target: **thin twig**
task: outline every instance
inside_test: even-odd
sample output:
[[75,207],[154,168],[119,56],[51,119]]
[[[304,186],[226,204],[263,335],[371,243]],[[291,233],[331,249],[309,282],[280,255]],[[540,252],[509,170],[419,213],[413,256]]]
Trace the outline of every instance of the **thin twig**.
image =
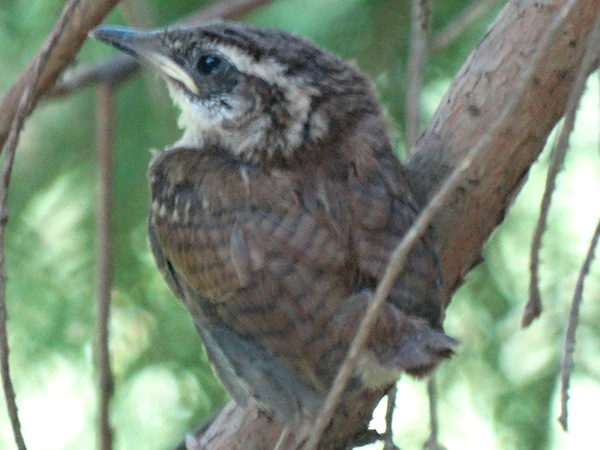
[[115,110],[114,87],[104,84],[97,86],[97,154],[98,176],[97,233],[97,337],[96,356],[98,375],[99,400],[98,405],[98,450],[112,450],[112,432],[109,407],[113,392],[114,379],[111,370],[109,348],[109,323],[113,272],[112,259],[112,184]]
[[466,7],[442,30],[436,34],[431,41],[429,48],[430,52],[435,53],[444,50],[447,46],[453,42],[474,23],[484,15],[494,6],[499,3],[499,0],[474,0],[471,4]]
[[139,70],[139,63],[130,56],[124,54],[113,57],[101,64],[93,64],[79,68],[75,73],[67,75],[59,82],[58,82],[44,95],[43,100],[47,100],[60,97],[71,95],[82,89],[94,84],[104,84],[117,85],[123,82]]
[[595,252],[600,236],[600,221],[599,221],[593,236],[583,265],[578,278],[574,294],[565,338],[561,368],[561,414],[558,420],[564,431],[568,431],[568,403],[569,397],[570,377],[573,366],[573,357],[575,345],[575,336],[579,321],[579,314],[585,280],[595,256]]
[[0,360],[3,386],[9,415],[17,448],[21,450],[26,450],[26,446],[22,435],[15,394],[9,370],[9,350],[7,330],[6,285],[7,280],[5,247],[6,235],[6,227],[9,219],[8,198],[8,191],[17,147],[21,131],[26,117],[29,111],[33,96],[35,87],[53,48],[78,5],[80,0],[70,0],[59,17],[49,38],[41,49],[37,60],[28,76],[25,88],[19,102],[8,136],[5,157],[0,178]]
[[[97,277],[96,306],[97,310],[96,329],[96,363],[98,390],[97,433],[96,437],[98,450],[112,450],[114,433],[110,420],[110,406],[114,391],[114,378],[111,367],[109,345],[109,328],[113,274],[113,238],[112,215],[113,169],[115,109],[115,101],[114,94],[115,86],[114,82],[98,84],[96,90],[96,118],[97,124],[96,129],[97,137],[96,152],[98,176],[97,226],[96,230],[97,252]],[[123,11],[128,21],[149,25],[150,21],[146,4],[141,1],[134,5],[130,3],[122,4],[122,10],[125,5],[130,5]],[[135,13],[130,9],[138,7]]]
[[[46,98],[53,98],[72,94],[83,88],[96,83],[108,83],[114,85],[121,83],[141,68],[137,60],[126,55],[118,55],[101,64],[85,67],[66,77],[46,94]],[[274,1],[275,0],[231,0],[218,3],[207,8],[203,8],[178,22],[185,25],[199,24],[218,19],[230,20],[239,18],[258,8]]]
[[439,428],[437,405],[438,398],[435,380],[435,376],[431,376],[428,380],[427,385],[427,390],[429,402],[430,430],[430,435],[422,447],[426,450],[445,450],[445,447],[438,442]]
[[589,35],[581,65],[577,73],[567,106],[563,123],[553,154],[546,181],[545,189],[541,204],[540,213],[536,227],[531,248],[529,299],[526,305],[522,319],[522,326],[527,327],[542,313],[541,297],[539,287],[539,259],[542,237],[546,227],[548,214],[556,184],[556,179],[563,165],[568,147],[569,137],[574,127],[575,119],[580,100],[585,88],[588,75],[595,65],[595,60],[598,54],[598,46],[600,42],[600,15],[599,15]]
[[418,139],[421,115],[421,94],[423,71],[427,56],[427,40],[430,29],[431,11],[431,5],[429,0],[412,0],[412,7],[411,35],[410,46],[410,51],[408,65],[408,89],[406,99],[406,118],[407,116],[406,147],[409,153]]
[[328,395],[323,409],[316,421],[312,435],[303,450],[315,450],[353,371],[357,361],[381,309],[393,286],[395,280],[404,267],[408,253],[416,241],[426,230],[435,214],[443,207],[448,198],[452,195],[479,154],[491,144],[495,136],[508,125],[523,95],[548,47],[552,43],[559,28],[578,0],[570,0],[566,6],[559,12],[545,34],[529,64],[525,67],[512,95],[506,104],[500,116],[490,127],[488,131],[457,166],[419,216],[392,254],[385,273],[361,323],[344,362],[340,368]]

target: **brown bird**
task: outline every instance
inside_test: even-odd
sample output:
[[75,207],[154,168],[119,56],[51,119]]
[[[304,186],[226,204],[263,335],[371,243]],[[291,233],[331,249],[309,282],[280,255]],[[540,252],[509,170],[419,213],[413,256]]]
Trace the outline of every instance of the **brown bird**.
[[[243,403],[251,399],[291,424],[303,417],[316,417],[394,249],[418,215],[405,172],[396,155],[372,85],[357,69],[304,39],[283,31],[229,23],[219,23],[190,28],[174,28],[151,31],[100,27],[92,35],[150,65],[164,77],[175,103],[182,109],[178,125],[185,131],[180,141],[156,155],[149,168],[151,203],[149,230],[151,246],[158,265],[174,294],[186,304],[218,374],[236,401]],[[441,360],[450,356],[456,341],[442,332],[443,308],[440,270],[432,242],[424,235],[410,253],[404,272],[399,276],[365,348],[348,389],[347,398],[359,390],[391,387],[403,372],[419,377],[429,374]]]

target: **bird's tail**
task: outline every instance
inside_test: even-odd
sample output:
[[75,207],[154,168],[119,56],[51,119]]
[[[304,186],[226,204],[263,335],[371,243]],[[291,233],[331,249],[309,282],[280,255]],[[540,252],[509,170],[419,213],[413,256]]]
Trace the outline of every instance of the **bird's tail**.
[[397,349],[384,355],[381,359],[382,365],[399,369],[413,376],[420,378],[427,376],[444,360],[450,357],[454,354],[454,350],[459,342],[441,331],[435,330],[427,326],[413,334]]

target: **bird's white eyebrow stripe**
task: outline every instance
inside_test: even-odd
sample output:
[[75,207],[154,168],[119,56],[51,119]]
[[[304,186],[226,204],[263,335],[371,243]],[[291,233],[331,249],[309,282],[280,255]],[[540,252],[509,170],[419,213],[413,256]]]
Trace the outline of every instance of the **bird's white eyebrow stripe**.
[[208,49],[214,49],[228,59],[236,68],[242,72],[256,76],[264,80],[270,84],[276,84],[283,87],[291,84],[286,74],[287,66],[271,58],[261,61],[257,61],[249,55],[230,45],[214,43],[207,43],[201,47]]

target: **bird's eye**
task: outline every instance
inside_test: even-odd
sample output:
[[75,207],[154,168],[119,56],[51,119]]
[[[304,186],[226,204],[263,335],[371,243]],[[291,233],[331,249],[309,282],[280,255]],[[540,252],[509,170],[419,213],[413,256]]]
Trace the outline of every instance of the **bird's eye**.
[[221,57],[209,54],[207,55],[202,55],[199,59],[197,65],[197,69],[200,74],[205,75],[210,75],[219,69],[223,62]]

